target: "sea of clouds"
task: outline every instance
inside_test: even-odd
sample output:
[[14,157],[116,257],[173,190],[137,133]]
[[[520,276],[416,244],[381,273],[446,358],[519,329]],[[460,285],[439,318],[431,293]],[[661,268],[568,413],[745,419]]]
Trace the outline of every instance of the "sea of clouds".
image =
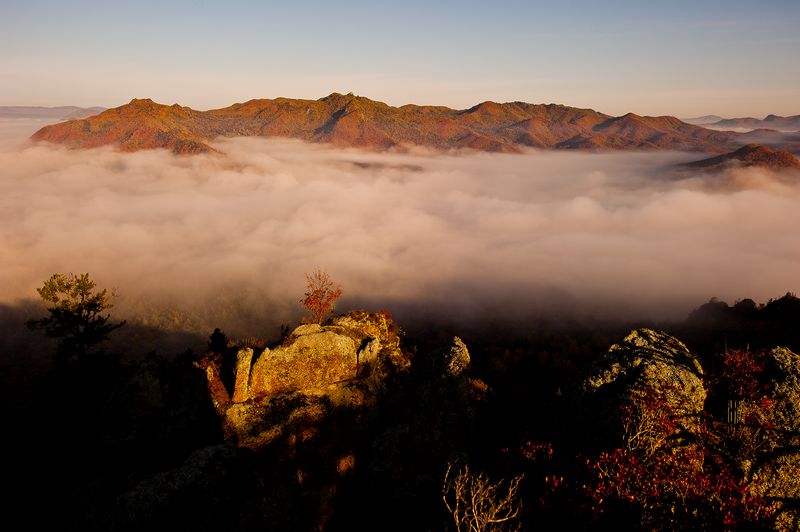
[[[679,318],[712,296],[731,301],[749,296],[761,302],[797,289],[800,282],[800,187],[752,169],[714,177],[675,172],[674,164],[699,158],[692,154],[533,152],[517,155],[486,154],[374,153],[285,140],[251,138],[223,139],[213,144],[223,155],[178,156],[162,151],[120,153],[110,149],[75,151],[23,141],[39,124],[20,122],[0,125],[0,304],[36,297],[35,289],[54,272],[89,272],[100,286],[117,289],[119,313],[149,315],[154,323],[201,329],[214,324],[237,328],[239,334],[260,334],[257,328],[300,319],[305,273],[321,266],[345,289],[340,308],[390,309],[401,319],[417,316],[523,318],[546,314],[650,319]],[[180,317],[186,309],[202,309],[195,318]]]

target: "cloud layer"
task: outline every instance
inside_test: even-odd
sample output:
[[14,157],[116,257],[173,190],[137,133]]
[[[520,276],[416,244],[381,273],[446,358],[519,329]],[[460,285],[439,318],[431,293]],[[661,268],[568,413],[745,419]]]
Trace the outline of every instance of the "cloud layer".
[[7,141],[0,150],[0,302],[35,296],[35,288],[53,272],[89,272],[103,286],[116,287],[128,312],[148,306],[203,308],[204,324],[238,322],[243,328],[298,319],[305,273],[318,265],[329,271],[345,290],[344,306],[388,307],[401,315],[424,311],[472,317],[493,313],[516,317],[556,312],[649,318],[678,317],[709,297],[767,299],[798,288],[800,268],[800,187],[778,183],[755,170],[710,181],[701,176],[678,180],[669,165],[692,158],[684,154],[598,154],[538,152],[522,155],[464,154],[380,154],[331,148],[292,141],[247,138],[221,140],[215,145],[227,155],[180,157],[161,152],[117,153],[111,150],[71,151],[43,146],[12,147]]

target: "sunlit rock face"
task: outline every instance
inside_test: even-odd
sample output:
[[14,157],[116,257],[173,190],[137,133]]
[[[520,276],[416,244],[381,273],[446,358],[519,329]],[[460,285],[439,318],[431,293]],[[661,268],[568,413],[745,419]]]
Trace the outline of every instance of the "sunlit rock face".
[[287,336],[279,346],[265,349],[256,356],[251,348],[240,349],[236,356],[233,394],[229,398],[220,382],[219,365],[209,359],[199,364],[205,371],[212,400],[224,423],[229,439],[245,446],[261,447],[286,434],[323,420],[334,408],[367,409],[374,405],[392,375],[406,371],[411,360],[400,348],[396,327],[386,315],[361,312],[353,312],[333,319],[325,325],[309,324],[299,326]]
[[271,395],[305,389],[315,389],[356,377],[357,347],[352,338],[332,331],[324,330],[320,327],[310,330],[308,326],[301,326],[292,333],[287,344],[271,350],[266,348],[258,358],[252,368],[248,398]]
[[382,314],[351,313],[334,319],[327,325],[309,324],[298,327],[284,340],[283,344],[273,349],[265,349],[257,358],[246,380],[249,368],[248,361],[252,357],[240,352],[237,370],[237,384],[234,403],[299,390],[319,390],[372,374],[382,362],[404,365],[403,356],[399,349],[399,341],[390,321]]

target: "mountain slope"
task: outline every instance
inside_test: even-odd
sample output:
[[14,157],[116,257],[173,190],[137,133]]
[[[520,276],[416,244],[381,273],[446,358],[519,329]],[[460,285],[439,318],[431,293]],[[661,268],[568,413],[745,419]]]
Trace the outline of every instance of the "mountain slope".
[[763,168],[775,172],[800,171],[800,161],[790,153],[755,144],[749,144],[729,153],[683,165],[690,168],[700,168],[713,171],[719,171],[731,168],[754,167]]
[[208,143],[217,137],[249,136],[286,137],[341,146],[383,149],[413,145],[442,150],[465,148],[493,152],[516,152],[526,147],[596,150],[619,149],[672,149],[720,153],[737,147],[736,134],[709,130],[685,123],[673,117],[643,117],[632,114],[613,117],[591,110],[551,104],[543,105],[519,102],[505,103],[485,102],[465,110],[456,110],[445,107],[406,105],[397,108],[364,97],[334,93],[317,101],[281,98],[253,100],[221,109],[198,111],[177,105],[167,106],[148,100],[133,100],[128,104],[85,119],[47,126],[31,136],[34,140],[54,142],[73,148],[86,148],[113,145],[125,151],[164,148],[182,154],[214,151]]

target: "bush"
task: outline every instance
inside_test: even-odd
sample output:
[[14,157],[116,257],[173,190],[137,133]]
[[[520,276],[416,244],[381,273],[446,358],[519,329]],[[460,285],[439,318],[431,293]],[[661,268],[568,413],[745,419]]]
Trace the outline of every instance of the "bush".
[[310,322],[321,324],[326,315],[334,310],[336,301],[341,297],[343,293],[341,287],[333,282],[328,274],[317,267],[312,274],[306,274],[307,288],[303,298],[301,302],[304,306],[311,314]]

